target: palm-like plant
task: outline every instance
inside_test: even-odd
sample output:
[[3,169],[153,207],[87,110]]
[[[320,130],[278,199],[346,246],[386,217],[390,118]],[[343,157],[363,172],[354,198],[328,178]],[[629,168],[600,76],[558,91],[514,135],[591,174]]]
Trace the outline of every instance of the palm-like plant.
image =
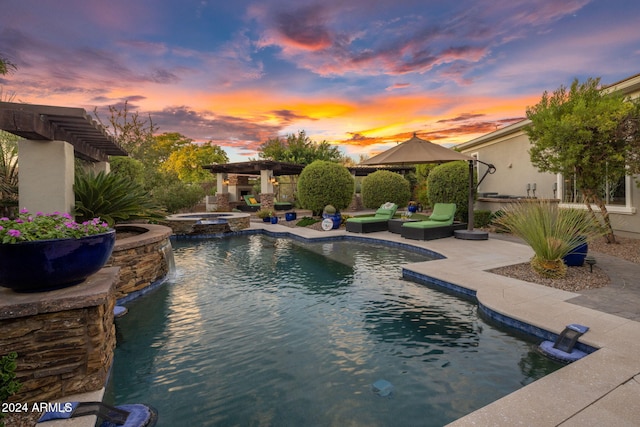
[[9,216],[9,208],[18,206],[18,164],[17,137],[0,130],[0,213],[4,216]]
[[566,266],[563,261],[564,257],[581,244],[604,234],[605,232],[599,225],[586,211],[574,209],[561,209],[554,203],[543,201],[534,201],[517,203],[505,210],[505,214],[495,221],[515,235],[523,239],[533,250],[535,254],[531,261],[532,269],[543,277],[554,278],[563,277],[566,273]]
[[96,174],[91,172],[76,174],[74,185],[74,189],[76,201],[76,221],[83,221],[98,217],[112,225],[116,222],[135,219],[164,219],[164,213],[152,200],[148,192],[143,189],[140,185],[122,176],[112,173],[107,174],[103,172]]

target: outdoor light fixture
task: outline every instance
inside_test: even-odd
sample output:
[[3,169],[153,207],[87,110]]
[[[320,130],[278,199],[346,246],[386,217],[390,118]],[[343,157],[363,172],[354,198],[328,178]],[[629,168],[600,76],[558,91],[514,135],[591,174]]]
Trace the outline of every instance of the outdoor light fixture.
[[229,179],[224,179],[222,183],[224,184],[222,185],[228,186],[229,184]]
[[270,178],[270,183],[273,185],[279,185],[279,184],[276,178],[275,177],[271,177],[273,178]]

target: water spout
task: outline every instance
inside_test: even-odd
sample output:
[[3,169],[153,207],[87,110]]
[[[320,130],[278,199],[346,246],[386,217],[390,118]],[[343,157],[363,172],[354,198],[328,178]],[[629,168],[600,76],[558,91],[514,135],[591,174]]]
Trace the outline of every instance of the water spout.
[[167,240],[164,245],[160,246],[160,252],[162,253],[165,263],[167,267],[167,274],[165,279],[169,279],[174,277],[176,272],[176,268],[173,250],[172,248],[171,241]]

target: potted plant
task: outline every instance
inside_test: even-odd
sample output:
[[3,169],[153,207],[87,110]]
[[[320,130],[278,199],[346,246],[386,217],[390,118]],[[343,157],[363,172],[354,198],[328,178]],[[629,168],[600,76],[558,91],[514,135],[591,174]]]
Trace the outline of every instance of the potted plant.
[[19,292],[30,292],[56,289],[78,284],[102,268],[111,255],[115,242],[115,230],[98,218],[80,223],[75,222],[71,215],[57,212],[50,214],[37,213],[31,214],[23,209],[16,219],[0,218],[0,286],[7,287]]
[[322,215],[323,219],[330,219],[333,221],[333,225],[332,229],[337,229],[341,226],[342,218],[340,212],[332,205],[326,205],[323,211]]
[[264,209],[257,211],[256,216],[264,221],[262,222],[269,222],[271,221],[271,217],[275,215],[274,214],[272,210],[267,209]]

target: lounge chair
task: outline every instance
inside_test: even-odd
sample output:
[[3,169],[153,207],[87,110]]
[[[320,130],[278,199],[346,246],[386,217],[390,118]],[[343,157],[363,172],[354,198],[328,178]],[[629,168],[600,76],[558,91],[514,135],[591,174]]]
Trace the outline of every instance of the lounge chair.
[[246,206],[240,205],[238,208],[243,211],[255,212],[261,209],[261,205],[257,200],[256,196],[252,195],[243,195],[243,198],[245,202]]
[[401,236],[409,239],[420,240],[430,240],[454,236],[454,230],[466,228],[466,224],[458,223],[454,223],[454,217],[456,209],[456,205],[451,203],[435,203],[433,211],[428,220],[415,222],[410,222],[402,225],[401,230]]
[[380,231],[384,231],[388,230],[388,221],[393,218],[398,208],[396,204],[388,202],[384,204],[376,211],[374,216],[356,217],[347,219],[346,224],[346,230],[350,232],[366,233]]

